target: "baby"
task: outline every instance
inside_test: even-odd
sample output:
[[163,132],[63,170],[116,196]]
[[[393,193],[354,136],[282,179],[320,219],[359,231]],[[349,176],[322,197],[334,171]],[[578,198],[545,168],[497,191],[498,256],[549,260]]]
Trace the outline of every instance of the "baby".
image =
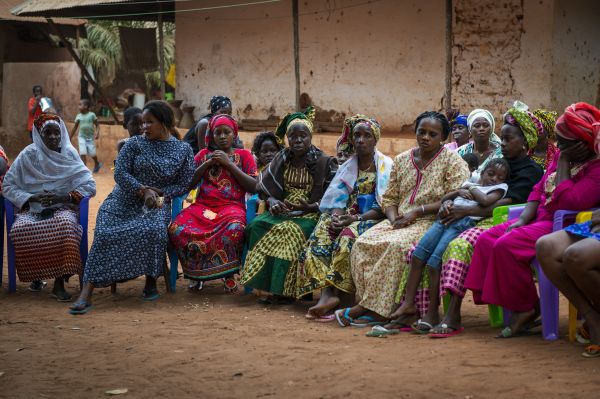
[[[509,175],[509,164],[502,158],[491,159],[482,172],[478,183],[474,183],[467,180],[460,189],[445,195],[442,199],[438,218],[422,238],[416,247],[411,258],[411,266],[405,292],[405,301],[395,313],[396,316],[414,316],[418,313],[415,304],[415,296],[422,277],[423,267],[428,266],[431,285],[430,289],[431,303],[430,308],[435,307],[435,312],[439,303],[439,282],[442,257],[449,243],[461,233],[473,227],[481,217],[467,216],[443,225],[440,218],[448,215],[451,208],[455,205],[478,206],[484,208],[490,206],[505,196],[508,186],[504,183]],[[433,328],[431,324],[426,321],[420,321],[427,329],[423,328],[423,332]],[[420,330],[419,326],[415,327]]]

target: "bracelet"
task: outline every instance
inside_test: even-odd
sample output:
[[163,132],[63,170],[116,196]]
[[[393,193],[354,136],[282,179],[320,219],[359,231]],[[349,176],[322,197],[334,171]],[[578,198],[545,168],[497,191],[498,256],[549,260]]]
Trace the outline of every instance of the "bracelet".
[[357,214],[356,217],[357,215],[357,221],[361,222],[362,220],[363,222],[363,218],[361,214]]
[[421,205],[422,216],[426,215],[425,214],[425,210],[424,205]]

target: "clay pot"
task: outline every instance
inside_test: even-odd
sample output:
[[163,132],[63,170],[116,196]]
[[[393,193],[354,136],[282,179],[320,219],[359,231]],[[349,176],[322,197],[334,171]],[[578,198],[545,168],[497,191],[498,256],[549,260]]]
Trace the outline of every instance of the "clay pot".
[[183,101],[184,100],[170,100],[172,101],[168,101],[168,103],[173,111],[174,113],[175,120],[173,125],[178,126],[181,119],[183,115],[183,113],[180,107]]
[[195,106],[190,105],[186,105],[181,107],[182,111],[183,111],[183,115],[178,126],[181,128],[183,128],[187,129],[191,128],[194,124],[193,110],[195,109]]

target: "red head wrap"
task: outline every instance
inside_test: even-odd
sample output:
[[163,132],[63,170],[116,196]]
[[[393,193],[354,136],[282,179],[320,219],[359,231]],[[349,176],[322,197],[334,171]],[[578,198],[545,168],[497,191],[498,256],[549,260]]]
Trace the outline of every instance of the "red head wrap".
[[34,121],[34,125],[37,129],[40,134],[41,134],[43,128],[46,124],[50,122],[54,122],[57,126],[61,126],[60,125],[61,118],[57,115],[52,113],[48,113],[42,112]]
[[597,154],[600,154],[600,110],[592,105],[583,102],[579,102],[571,105],[566,108],[564,114],[559,117],[556,123],[556,130],[558,135],[566,139],[584,141],[588,146],[592,150]]
[[209,129],[205,136],[205,143],[208,148],[213,140],[213,131],[219,126],[225,125],[229,127],[233,130],[234,134],[234,138],[238,138],[238,125],[236,121],[232,116],[224,114],[220,114],[212,117],[209,123]]

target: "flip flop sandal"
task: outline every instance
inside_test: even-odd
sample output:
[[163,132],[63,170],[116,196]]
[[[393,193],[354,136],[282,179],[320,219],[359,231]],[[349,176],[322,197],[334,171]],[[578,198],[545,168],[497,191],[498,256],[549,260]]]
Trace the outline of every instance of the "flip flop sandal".
[[159,292],[155,289],[150,291],[148,291],[144,289],[143,291],[143,295],[142,299],[145,301],[154,301],[160,298],[160,296]]
[[584,352],[582,354],[583,357],[588,358],[595,358],[600,357],[600,345],[593,344],[586,347]]
[[188,290],[193,292],[194,291],[199,291],[203,289],[203,281],[191,281],[188,286]]
[[462,326],[458,328],[452,327],[445,323],[443,323],[438,326],[445,329],[449,329],[453,330],[449,333],[430,333],[429,336],[431,338],[448,338],[459,334],[463,332],[464,331],[464,327],[462,327]]
[[351,326],[359,328],[363,328],[377,326],[382,326],[388,322],[386,322],[376,321],[373,317],[366,315],[357,318],[354,320],[367,320],[367,323],[356,323],[354,322],[350,323]]
[[325,323],[333,321],[336,318],[334,314],[330,314],[326,315],[318,316],[312,319],[313,321],[321,323]]
[[507,326],[501,331],[499,335],[496,336],[496,338],[501,339],[520,337],[531,336],[535,335],[539,335],[542,333],[539,331],[532,331],[527,329],[523,329],[519,331],[515,332],[513,332],[510,326]]
[[395,335],[400,333],[400,330],[396,329],[386,329],[385,327],[381,326],[374,326],[370,331],[366,333],[366,336],[369,337],[384,338],[388,336],[386,335]]
[[[75,315],[81,315],[86,313],[90,310],[92,309],[92,304],[86,301],[80,301],[82,302],[77,302],[72,305],[69,311],[70,314]],[[85,306],[81,309],[75,309],[75,307],[81,306],[79,305],[83,305]]]
[[267,297],[263,297],[259,298],[257,302],[260,304],[265,305],[269,305],[273,304],[273,297],[271,296],[265,296]]
[[49,294],[58,301],[61,302],[70,302],[72,299],[72,295],[66,294],[66,296],[58,296],[57,294],[53,293]]
[[389,327],[385,329],[391,331],[405,332],[409,332],[413,331],[412,327],[408,324],[400,322],[398,319],[394,319],[387,323],[398,327],[389,328]]
[[347,308],[343,309],[339,309],[334,312],[334,313],[336,320],[341,327],[347,327],[353,323],[354,319],[349,316],[349,313],[351,308]]
[[237,292],[238,290],[238,285],[234,278],[226,278],[224,280],[223,278],[225,292],[232,294]]
[[584,326],[581,326],[577,328],[576,335],[576,339],[578,343],[582,344],[587,345],[591,344],[591,338],[589,333],[587,330]]
[[[423,335],[429,334],[431,329],[433,329],[433,325],[420,319],[415,323],[414,322],[411,326],[413,335],[414,334],[418,334]],[[422,325],[423,325],[427,327],[427,329],[423,329],[418,327]]]

